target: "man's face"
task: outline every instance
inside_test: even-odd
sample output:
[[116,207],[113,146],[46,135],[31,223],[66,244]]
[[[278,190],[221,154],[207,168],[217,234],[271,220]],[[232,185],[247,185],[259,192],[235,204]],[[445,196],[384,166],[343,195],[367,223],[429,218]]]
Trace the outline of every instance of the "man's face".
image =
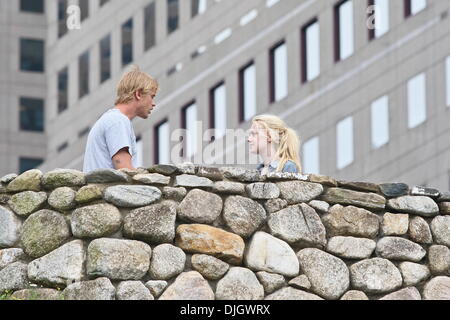
[[155,95],[156,94],[153,93],[146,95],[141,95],[140,99],[138,103],[137,114],[140,118],[147,119],[150,115],[152,111],[156,106],[155,102],[154,101]]

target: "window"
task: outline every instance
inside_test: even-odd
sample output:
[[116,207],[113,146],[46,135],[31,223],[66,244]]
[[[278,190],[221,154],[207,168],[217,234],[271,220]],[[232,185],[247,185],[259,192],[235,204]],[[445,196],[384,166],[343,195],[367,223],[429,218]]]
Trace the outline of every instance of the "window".
[[227,127],[227,118],[226,97],[226,93],[225,84],[222,82],[210,91],[210,128],[215,129],[215,139],[219,139],[225,135]]
[[184,141],[185,153],[183,150],[183,155],[187,160],[193,156],[197,153],[197,108],[195,102],[193,102],[186,106],[182,110],[182,128],[186,130],[186,136],[184,137]]
[[371,128],[372,148],[376,149],[388,143],[389,139],[389,101],[387,96],[383,96],[377,100],[372,103],[371,108]]
[[40,72],[44,72],[44,41],[37,39],[27,39],[21,38],[20,41],[20,71]]
[[154,46],[156,42],[156,23],[155,6],[155,2],[151,2],[145,9],[145,50],[147,50]]
[[405,2],[404,7],[405,5],[405,17],[409,17],[410,16],[415,15],[426,8],[427,4],[427,0],[404,0]]
[[108,35],[107,36],[103,38],[100,42],[100,82],[102,83],[107,80],[111,77],[111,37],[112,36]]
[[368,3],[369,7],[374,5],[374,11],[370,10],[369,12],[369,16],[373,16],[373,20],[368,21],[372,21],[373,25],[369,26],[369,39],[371,40],[379,37],[385,34],[389,29],[389,0],[369,0]]
[[124,66],[132,62],[133,60],[133,45],[132,41],[133,27],[133,22],[130,18],[127,22],[122,25],[122,66]]
[[334,13],[335,17],[334,19],[335,41],[335,60],[336,62],[347,58],[353,54],[354,50],[354,32],[353,9],[353,0],[345,0],[340,2],[335,6]]
[[167,18],[167,22],[168,34],[169,34],[178,29],[179,21],[179,1],[177,0],[167,0],[167,14],[168,14]]
[[302,59],[301,63],[302,69],[302,82],[310,81],[317,77],[320,73],[320,35],[319,24],[316,18],[314,20],[302,28],[301,32],[301,36],[302,50],[301,49]]
[[109,0],[100,0],[100,7],[101,7],[105,4],[109,2]]
[[155,127],[155,140],[154,147],[155,145],[154,159],[155,164],[170,164],[170,142],[169,137],[170,139],[169,123],[167,119],[166,119]]
[[137,137],[136,142],[137,156],[136,167],[141,168],[139,167],[143,167],[143,142],[141,136]]
[[26,131],[43,132],[44,130],[44,102],[42,99],[26,98],[22,97],[20,100],[20,130]]
[[450,106],[450,56],[446,58],[446,103],[449,108]]
[[244,67],[239,71],[239,118],[240,122],[249,121],[256,113],[256,80],[255,67],[252,61],[251,63]]
[[68,31],[66,19],[66,11],[68,6],[67,4],[67,0],[58,0],[58,38],[59,38],[65,35]]
[[422,73],[408,81],[407,87],[408,109],[408,128],[414,128],[426,121],[426,83],[425,74]]
[[34,169],[38,167],[43,163],[43,159],[21,157],[20,159],[19,157],[19,168],[20,174],[21,174],[29,170],[30,170]]
[[353,117],[348,117],[337,124],[337,167],[339,170],[344,168],[351,164],[354,160],[353,139]]
[[205,12],[206,10],[207,4],[207,0],[191,0],[191,17],[194,17]]
[[270,69],[270,103],[276,102],[286,97],[287,95],[287,50],[284,41],[283,41],[270,50]]
[[78,64],[79,70],[79,98],[81,98],[88,94],[89,94],[89,58],[90,56],[89,51],[87,51],[79,57],[79,66]]
[[44,0],[20,0],[20,10],[24,12],[39,13],[44,13]]
[[58,74],[58,113],[62,112],[68,108],[68,67],[63,68]]
[[302,152],[302,156],[303,170],[305,173],[312,174],[319,174],[320,170],[319,155],[319,137],[313,137],[303,144]]
[[80,13],[80,17],[81,21],[85,20],[89,15],[89,0],[79,0]]

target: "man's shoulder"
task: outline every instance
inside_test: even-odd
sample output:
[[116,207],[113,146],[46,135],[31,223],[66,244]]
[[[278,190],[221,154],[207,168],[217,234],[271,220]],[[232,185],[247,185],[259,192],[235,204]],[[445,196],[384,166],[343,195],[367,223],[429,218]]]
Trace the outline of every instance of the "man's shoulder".
[[106,112],[96,121],[95,126],[101,127],[105,129],[106,130],[112,127],[117,125],[121,125],[125,124],[128,125],[129,121],[129,119],[125,116],[119,112],[114,112],[112,108]]

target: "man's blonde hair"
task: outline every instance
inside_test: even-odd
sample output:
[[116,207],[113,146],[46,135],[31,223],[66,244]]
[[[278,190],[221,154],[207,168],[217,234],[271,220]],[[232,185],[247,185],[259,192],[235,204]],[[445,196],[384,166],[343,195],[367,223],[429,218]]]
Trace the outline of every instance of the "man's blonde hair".
[[134,99],[135,92],[141,92],[142,95],[150,95],[148,94],[156,95],[159,88],[159,85],[157,81],[149,75],[141,71],[138,66],[133,66],[132,70],[124,74],[118,85],[117,90],[117,98],[115,104],[124,104],[128,103]]

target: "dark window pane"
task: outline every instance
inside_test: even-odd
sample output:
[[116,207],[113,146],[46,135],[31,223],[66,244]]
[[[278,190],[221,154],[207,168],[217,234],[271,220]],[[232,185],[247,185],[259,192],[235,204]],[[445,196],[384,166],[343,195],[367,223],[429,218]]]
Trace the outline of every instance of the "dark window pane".
[[34,169],[41,165],[43,163],[43,159],[31,158],[20,158],[19,161],[19,166],[20,174],[26,172],[26,171]]
[[68,29],[67,28],[66,20],[67,0],[58,0],[58,38],[59,38],[63,36],[67,33]]
[[89,1],[87,0],[79,0],[80,13],[80,17],[81,21],[85,20],[89,15]]
[[154,46],[156,41],[155,38],[156,31],[155,14],[155,4],[156,3],[152,2],[145,9],[145,50],[147,50],[153,46]]
[[81,98],[87,94],[89,93],[89,50],[79,57],[79,98]]
[[44,13],[44,1],[42,0],[21,0],[20,3],[20,10],[26,12],[40,13]]
[[44,41],[36,39],[20,39],[20,68],[22,71],[43,72],[44,70]]
[[133,23],[132,19],[131,19],[126,22],[126,23],[122,25],[122,65],[124,66],[132,62],[133,58],[132,34],[133,32]]
[[100,45],[100,58],[101,60],[100,65],[101,83],[102,83],[111,77],[111,37],[112,36],[108,35],[101,40]]
[[179,1],[177,0],[167,0],[168,24],[167,23],[168,28],[168,32],[169,34],[174,31],[178,28],[179,18]]
[[68,68],[66,67],[58,73],[58,113],[60,113],[68,108]]
[[24,98],[20,98],[20,129],[26,131],[44,132],[44,102],[42,99]]

